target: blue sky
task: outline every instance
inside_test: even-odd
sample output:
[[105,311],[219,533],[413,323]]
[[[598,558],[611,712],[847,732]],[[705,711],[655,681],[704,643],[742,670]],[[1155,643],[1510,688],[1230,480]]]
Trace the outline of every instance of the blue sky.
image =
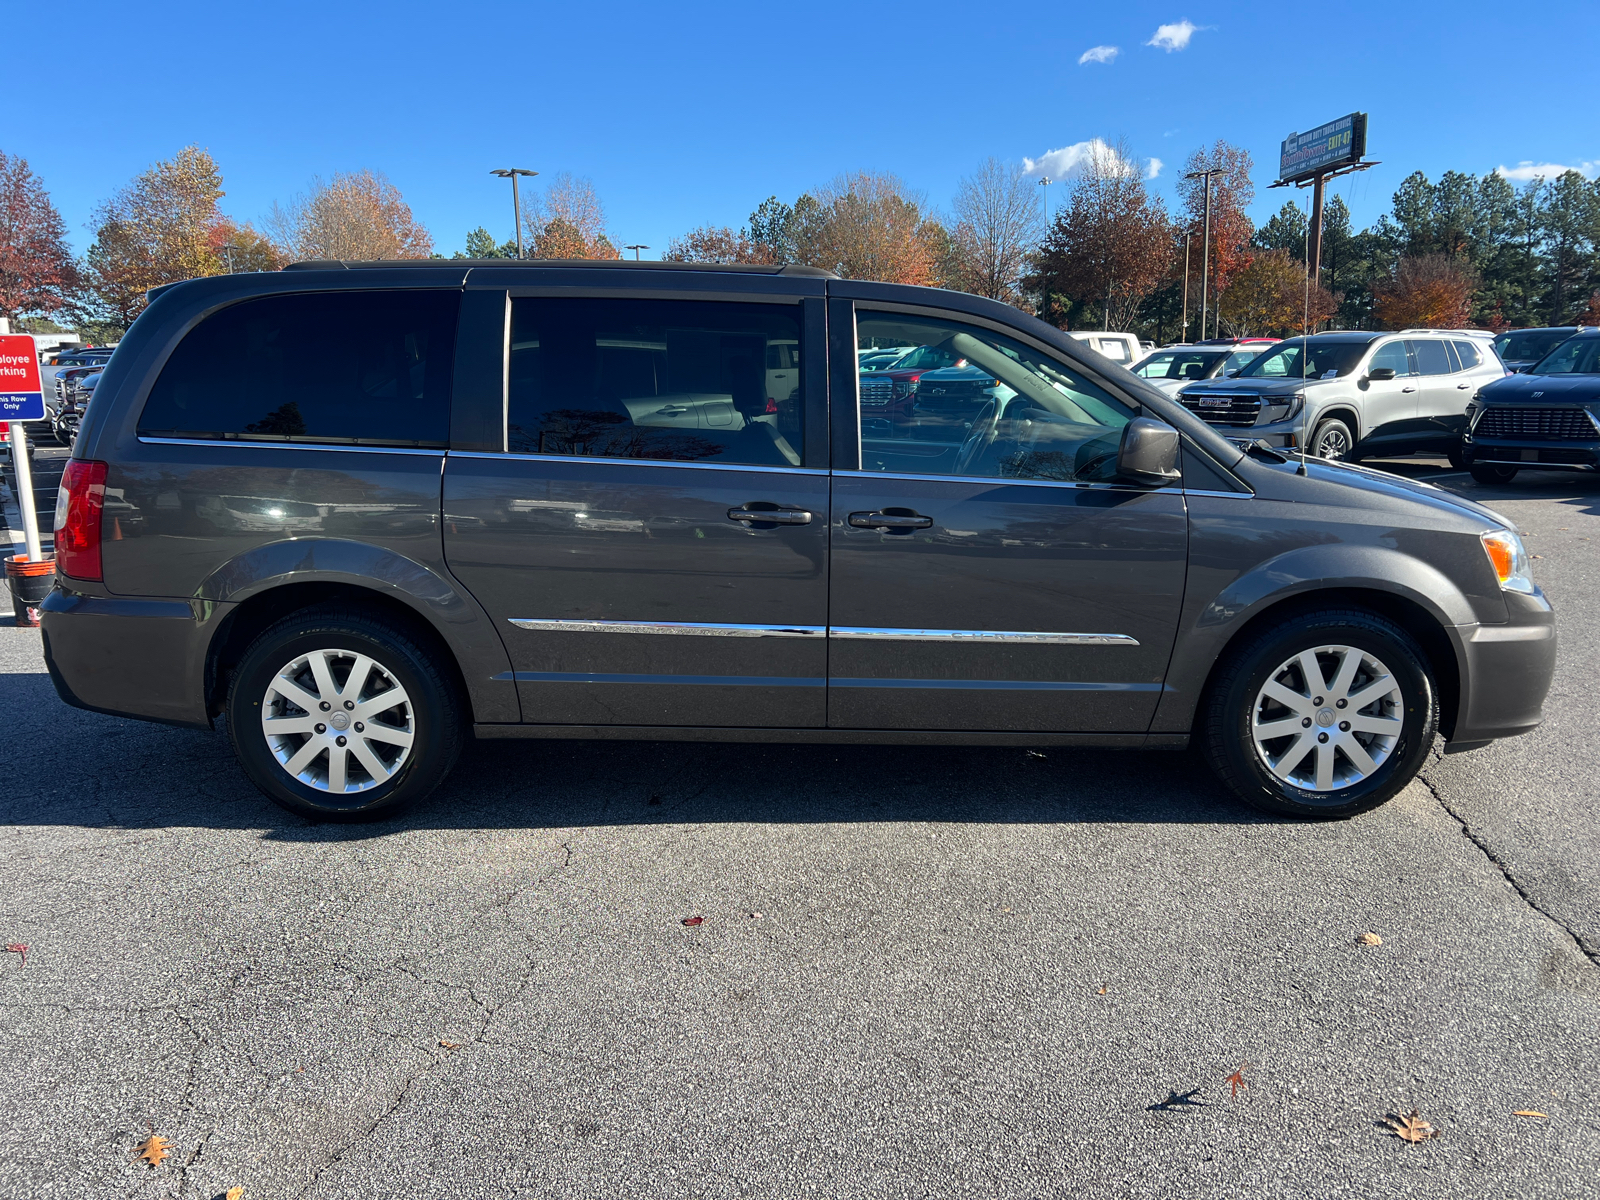
[[447,254],[480,222],[500,237],[512,234],[508,186],[487,171],[512,165],[591,177],[619,242],[648,242],[655,258],[673,236],[701,223],[738,225],[770,193],[788,199],[846,170],[891,170],[946,208],[959,178],[989,154],[1017,163],[1095,139],[1125,139],[1139,158],[1164,164],[1153,185],[1171,204],[1173,179],[1188,152],[1221,136],[1249,148],[1256,162],[1258,224],[1298,191],[1268,191],[1282,137],[1357,109],[1370,112],[1369,155],[1384,165],[1333,184],[1363,225],[1377,216],[1404,175],[1553,163],[1600,171],[1600,128],[1582,116],[1600,83],[1600,26],[1590,5],[1349,3],[1329,5],[954,3],[675,4],[319,1],[188,4],[148,0],[144,3],[10,6],[5,24],[12,45],[31,47],[32,86],[14,81],[0,147],[27,158],[49,187],[80,251],[94,205],[152,162],[194,142],[214,153],[225,173],[226,212],[253,221],[321,175],[373,167],[388,174]]

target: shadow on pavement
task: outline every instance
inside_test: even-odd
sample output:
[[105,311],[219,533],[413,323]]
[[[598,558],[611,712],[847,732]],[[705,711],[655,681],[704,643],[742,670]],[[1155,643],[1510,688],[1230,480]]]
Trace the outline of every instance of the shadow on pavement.
[[430,800],[396,819],[358,824],[310,823],[285,813],[258,794],[239,771],[224,734],[162,726],[70,709],[60,702],[44,673],[0,674],[0,710],[15,714],[12,744],[27,748],[11,769],[0,802],[0,820],[8,824],[130,829],[182,826],[263,830],[278,839],[340,841],[373,838],[410,830],[526,828],[653,824],[913,822],[1275,824],[1279,819],[1254,812],[1225,793],[1196,753],[1049,747],[840,746],[598,741],[469,741],[451,778]]

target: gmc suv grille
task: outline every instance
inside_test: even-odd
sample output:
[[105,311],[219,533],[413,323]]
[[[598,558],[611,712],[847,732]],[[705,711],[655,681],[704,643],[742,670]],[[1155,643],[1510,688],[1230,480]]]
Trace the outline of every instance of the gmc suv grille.
[[860,403],[864,406],[880,407],[889,404],[893,400],[894,380],[888,377],[875,378],[863,377],[859,384]]
[[1534,439],[1539,440],[1595,440],[1600,437],[1600,432],[1583,409],[1577,408],[1488,407],[1474,427],[1475,436],[1482,438]]
[[1213,393],[1202,393],[1196,395],[1180,394],[1179,399],[1188,408],[1210,424],[1234,427],[1247,427],[1256,424],[1261,406],[1261,398],[1255,395],[1224,395]]

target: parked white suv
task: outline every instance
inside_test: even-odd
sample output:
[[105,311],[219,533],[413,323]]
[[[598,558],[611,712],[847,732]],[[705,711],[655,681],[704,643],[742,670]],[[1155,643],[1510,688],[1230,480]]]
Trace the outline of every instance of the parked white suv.
[[1130,366],[1146,354],[1139,338],[1131,333],[1091,331],[1070,332],[1069,336],[1085,343],[1105,357],[1125,367]]
[[1308,452],[1325,458],[1350,460],[1425,452],[1444,453],[1456,463],[1467,404],[1481,386],[1505,376],[1506,370],[1489,342],[1461,331],[1406,330],[1399,333],[1335,332],[1285,340],[1247,365],[1237,377],[1190,384],[1180,391],[1177,399],[1213,426],[1276,446],[1297,447],[1304,437]]

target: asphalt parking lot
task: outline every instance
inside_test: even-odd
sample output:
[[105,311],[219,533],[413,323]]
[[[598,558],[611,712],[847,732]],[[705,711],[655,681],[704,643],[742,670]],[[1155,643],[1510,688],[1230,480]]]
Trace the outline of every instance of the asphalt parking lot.
[[[1600,754],[1590,680],[1600,617],[1600,481],[1536,472],[1493,490],[1427,462],[1391,465],[1485,501],[1517,521],[1559,614],[1562,655],[1544,726],[1527,737],[1441,760],[1385,808],[1341,824],[1302,824],[1253,814],[1225,796],[1193,754],[1072,750],[502,742],[476,743],[441,794],[404,819],[360,827],[309,825],[270,805],[243,780],[222,736],[98,716],[62,706],[43,672],[37,632],[0,627],[0,704],[12,748],[1,798],[0,943],[29,949],[0,953],[6,1154],[0,1157],[0,1197],[67,1197],[343,1197],[1593,1197],[1600,1189]],[[1380,1119],[1416,1108],[1439,1135],[1413,1146],[1394,1137]],[[132,1149],[153,1132],[173,1143],[160,1167],[135,1162]]]

